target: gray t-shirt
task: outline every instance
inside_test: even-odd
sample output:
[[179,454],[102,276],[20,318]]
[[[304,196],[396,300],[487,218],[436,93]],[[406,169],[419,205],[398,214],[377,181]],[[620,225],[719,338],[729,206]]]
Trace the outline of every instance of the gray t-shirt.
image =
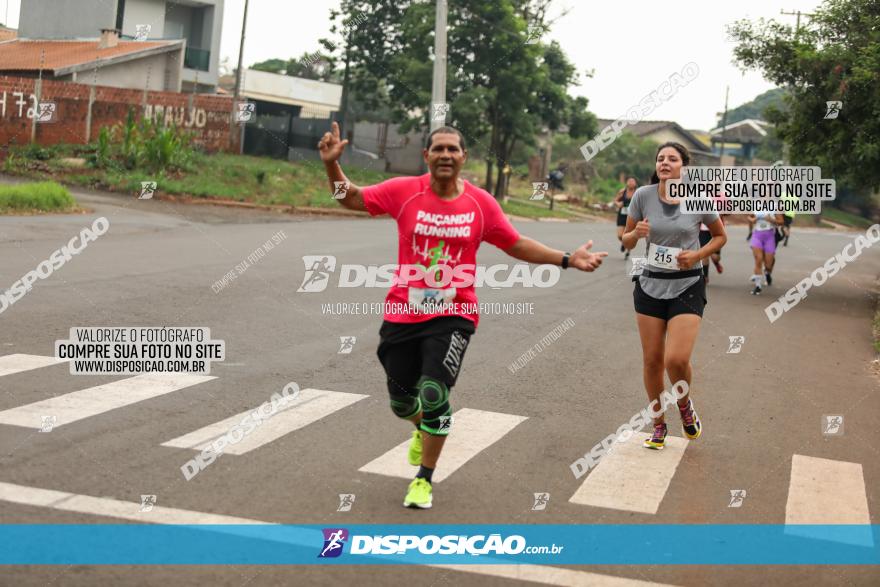
[[[650,225],[650,232],[644,249],[647,257],[650,244],[693,250],[699,250],[699,231],[701,222],[708,226],[720,217],[715,211],[701,214],[682,214],[680,204],[668,204],[660,200],[657,183],[640,187],[636,190],[629,207],[629,216],[636,221],[647,219]],[[638,281],[642,289],[648,295],[658,299],[671,299],[676,297],[698,281],[701,277],[691,277],[680,279],[660,279],[641,276]],[[673,270],[648,265],[648,270],[655,272],[669,272]],[[689,269],[701,268],[699,264]]]

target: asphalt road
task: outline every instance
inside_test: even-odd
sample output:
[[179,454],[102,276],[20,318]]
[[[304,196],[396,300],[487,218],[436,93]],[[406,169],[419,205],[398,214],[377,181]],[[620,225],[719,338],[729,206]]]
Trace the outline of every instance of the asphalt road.
[[[517,423],[435,486],[434,509],[416,512],[400,507],[407,480],[358,470],[407,439],[412,427],[395,419],[389,409],[383,371],[375,356],[381,317],[374,315],[329,315],[321,304],[382,302],[384,288],[337,288],[334,275],[323,293],[297,293],[304,276],[303,255],[334,255],[340,265],[395,263],[397,235],[391,220],[294,218],[284,215],[83,194],[78,198],[94,211],[83,215],[0,218],[0,286],[5,290],[101,214],[110,220],[110,230],[0,315],[0,355],[52,356],[54,343],[79,326],[210,326],[212,338],[225,340],[227,359],[211,368],[214,379],[66,424],[47,433],[0,423],[0,483],[134,502],[144,494],[156,494],[158,506],[288,524],[423,523],[690,524],[783,524],[789,507],[794,455],[860,465],[870,521],[878,524],[880,475],[878,379],[872,371],[871,318],[880,264],[880,250],[871,248],[772,325],[763,308],[852,240],[855,234],[796,227],[789,247],[781,249],[773,286],[761,297],[748,295],[751,260],[743,227],[733,227],[724,254],[724,275],[712,274],[708,305],[693,360],[695,401],[704,423],[704,434],[682,453],[654,514],[570,502],[585,480],[575,478],[568,466],[645,406],[639,341],[631,299],[632,286],[611,223],[518,222],[519,231],[555,247],[569,249],[589,239],[612,254],[597,273],[564,272],[554,288],[482,288],[481,302],[532,304],[532,315],[485,315],[471,343],[452,400],[453,407],[519,416]],[[250,585],[359,583],[373,585],[514,584],[514,579],[424,567],[76,567],[5,568],[0,583],[10,585]],[[366,396],[242,455],[225,455],[188,482],[179,469],[196,452],[161,444],[259,405],[292,380],[304,388]],[[880,575],[876,567],[604,566],[572,568],[574,583],[601,584],[609,577],[675,585],[810,584],[877,585]],[[0,412],[121,379],[117,376],[77,376],[61,364],[0,376]],[[1,523],[115,523],[117,517],[0,500]],[[285,239],[217,293],[211,287],[280,230]],[[507,367],[567,319],[573,326],[514,373]],[[823,434],[822,421],[831,413],[845,416],[843,434]],[[481,264],[508,262],[503,253],[485,244],[478,257]],[[350,512],[338,512],[339,493],[357,496]],[[532,511],[536,492],[550,493],[546,510]],[[748,490],[741,507],[728,507],[733,489]],[[356,336],[353,352],[340,355],[340,337]],[[746,337],[740,353],[728,353],[730,336]],[[530,576],[551,583],[553,574]],[[826,503],[803,506],[824,512]]]

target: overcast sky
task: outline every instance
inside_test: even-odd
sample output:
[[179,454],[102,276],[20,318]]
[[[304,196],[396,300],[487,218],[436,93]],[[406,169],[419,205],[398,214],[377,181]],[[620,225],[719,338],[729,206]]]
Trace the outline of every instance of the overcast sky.
[[[582,78],[581,86],[571,89],[572,94],[588,97],[592,111],[602,118],[616,118],[690,61],[696,62],[701,70],[698,77],[650,115],[650,119],[673,120],[686,127],[707,130],[715,125],[716,114],[723,109],[725,86],[730,86],[730,108],[734,107],[773,87],[756,72],[741,73],[732,62],[733,43],[727,41],[724,26],[742,18],[774,18],[793,25],[796,17],[780,15],[780,10],[810,12],[821,3],[817,0],[740,0],[734,2],[619,0],[604,2],[556,0],[553,15],[560,15],[566,7],[570,11],[555,23],[546,38],[558,41],[580,72],[595,69],[594,78]],[[330,10],[340,4],[333,0],[250,0],[245,56],[246,65],[272,57],[287,58],[319,50],[318,39],[328,35]],[[237,63],[244,0],[226,0],[221,55]],[[0,10],[10,26],[17,26],[21,0],[0,0]]]

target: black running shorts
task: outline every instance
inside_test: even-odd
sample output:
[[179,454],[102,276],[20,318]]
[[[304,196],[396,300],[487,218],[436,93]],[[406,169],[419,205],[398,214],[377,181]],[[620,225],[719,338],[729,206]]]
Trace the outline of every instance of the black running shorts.
[[678,297],[670,299],[657,299],[645,293],[642,289],[637,279],[633,294],[635,310],[637,313],[654,317],[668,321],[675,316],[682,314],[694,314],[702,317],[704,308],[707,303],[705,280],[701,279],[684,291]]
[[452,316],[435,318],[421,323],[405,324],[384,321],[380,331],[380,342],[377,353],[388,377],[407,390],[413,389],[422,375],[441,381],[451,388],[455,385],[463,363],[464,356],[470,337],[475,331],[474,323],[464,318]]

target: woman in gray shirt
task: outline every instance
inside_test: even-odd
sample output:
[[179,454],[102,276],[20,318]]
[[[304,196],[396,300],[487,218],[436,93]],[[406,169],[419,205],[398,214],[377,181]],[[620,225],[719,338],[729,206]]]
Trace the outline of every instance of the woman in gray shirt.
[[[682,214],[679,200],[667,199],[666,180],[681,178],[681,167],[690,164],[690,153],[680,143],[668,142],[658,147],[652,184],[640,188],[633,194],[622,242],[629,251],[636,246],[639,239],[645,239],[648,268],[635,280],[634,301],[643,352],[643,378],[649,400],[658,402],[664,387],[664,371],[668,374],[670,382],[686,381],[690,389],[692,373],[690,359],[700,325],[704,307],[707,303],[701,261],[721,249],[726,242],[726,233],[717,213]],[[696,440],[701,434],[701,424],[688,393],[678,401],[685,437]],[[658,450],[664,448],[667,429],[662,412],[654,421],[653,436],[644,442],[646,447]],[[699,231],[701,222],[708,227],[712,237],[704,247],[699,246]]]

